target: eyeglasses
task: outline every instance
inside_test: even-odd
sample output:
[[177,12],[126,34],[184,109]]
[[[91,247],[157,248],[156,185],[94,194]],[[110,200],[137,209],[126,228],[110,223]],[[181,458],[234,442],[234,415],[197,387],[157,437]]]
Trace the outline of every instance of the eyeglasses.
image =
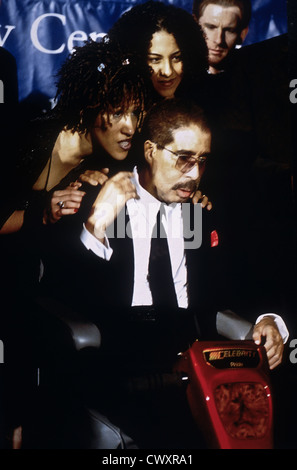
[[166,150],[171,153],[177,157],[176,166],[175,164],[176,169],[177,169],[183,173],[187,173],[188,172],[193,168],[195,164],[198,164],[199,169],[200,169],[204,166],[207,159],[208,158],[204,155],[200,156],[196,158],[190,155],[180,154],[160,145],[156,143],[157,146],[164,150]]

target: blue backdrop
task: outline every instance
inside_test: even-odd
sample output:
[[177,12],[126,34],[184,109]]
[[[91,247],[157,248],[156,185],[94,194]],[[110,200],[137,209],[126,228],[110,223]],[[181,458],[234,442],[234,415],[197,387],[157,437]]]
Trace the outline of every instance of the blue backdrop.
[[[97,40],[106,32],[125,10],[142,1],[130,0],[2,0],[0,7],[0,46],[4,47],[14,55],[17,63],[19,82],[19,97],[22,101],[33,92],[39,92],[49,99],[53,98],[55,94],[55,81],[54,77],[59,67],[73,47],[81,45],[89,36]],[[256,42],[287,32],[287,23],[286,0],[252,0],[253,8],[253,15],[248,35],[245,44]],[[171,0],[167,1],[191,12],[192,0]]]

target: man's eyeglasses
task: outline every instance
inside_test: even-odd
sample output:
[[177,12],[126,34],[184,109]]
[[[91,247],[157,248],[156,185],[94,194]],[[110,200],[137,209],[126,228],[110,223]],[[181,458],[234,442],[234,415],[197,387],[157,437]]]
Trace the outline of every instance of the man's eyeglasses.
[[164,150],[166,150],[171,153],[177,157],[178,157],[176,163],[175,167],[180,171],[183,173],[187,173],[188,172],[193,168],[195,164],[198,164],[199,169],[203,168],[204,165],[207,159],[208,158],[204,155],[198,157],[194,157],[190,155],[182,154],[180,154],[160,145],[161,144],[157,144],[157,146]]

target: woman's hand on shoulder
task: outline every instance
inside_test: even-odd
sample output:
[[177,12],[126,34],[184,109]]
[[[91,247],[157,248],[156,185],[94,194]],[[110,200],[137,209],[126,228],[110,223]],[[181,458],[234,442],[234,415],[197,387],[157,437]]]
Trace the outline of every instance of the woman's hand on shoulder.
[[192,202],[195,204],[200,203],[203,209],[204,208],[205,208],[210,211],[212,209],[212,205],[211,201],[209,201],[208,197],[199,190],[197,190],[192,199]]
[[109,168],[104,168],[99,171],[97,170],[87,170],[82,174],[79,176],[78,181],[83,182],[89,183],[93,186],[97,186],[98,184],[103,185],[108,179]]

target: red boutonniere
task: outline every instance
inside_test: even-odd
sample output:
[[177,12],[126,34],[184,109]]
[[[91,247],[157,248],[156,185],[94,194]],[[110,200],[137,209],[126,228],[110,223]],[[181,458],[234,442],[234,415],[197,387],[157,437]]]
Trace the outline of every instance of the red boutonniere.
[[219,239],[218,234],[216,230],[213,230],[211,233],[211,247],[213,247],[218,246],[219,242]]

